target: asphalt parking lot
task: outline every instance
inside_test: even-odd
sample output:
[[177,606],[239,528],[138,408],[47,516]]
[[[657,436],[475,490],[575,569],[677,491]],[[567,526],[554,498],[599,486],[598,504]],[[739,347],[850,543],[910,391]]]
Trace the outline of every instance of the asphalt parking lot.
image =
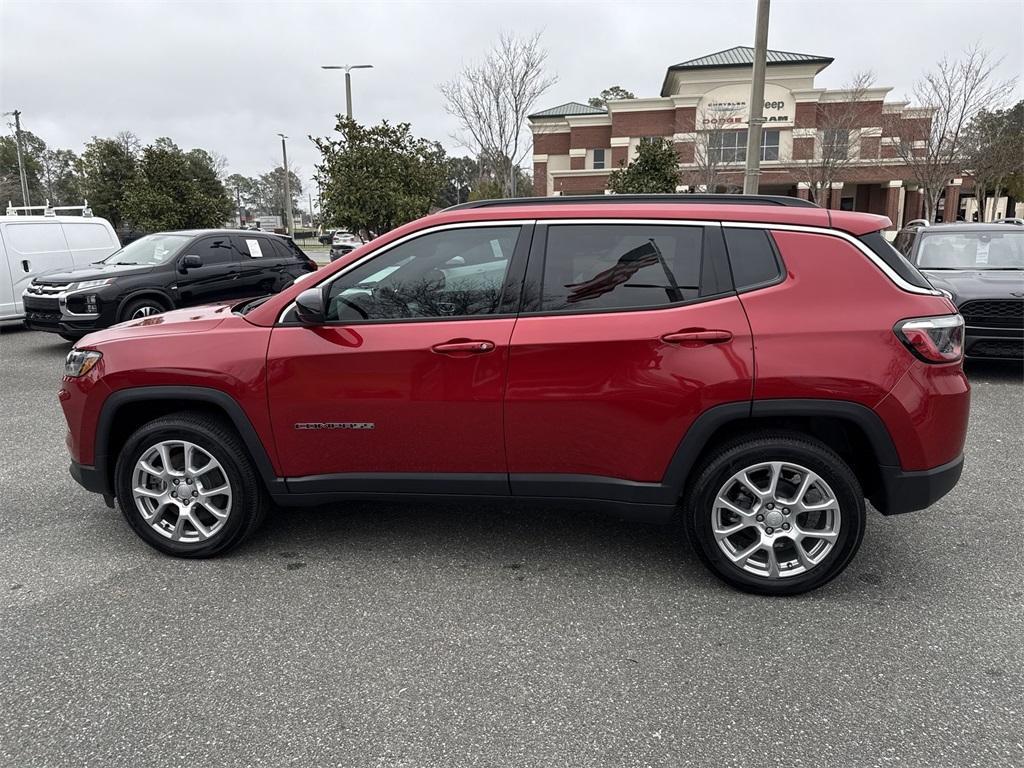
[[895,519],[872,514],[860,554],[844,575],[817,593],[790,599],[757,598],[732,591],[715,580],[669,530],[590,516],[522,508],[416,507],[375,504],[280,512],[247,544],[227,558],[193,563],[166,558],[145,547],[103,501],[79,488],[69,476],[56,389],[67,344],[47,334],[17,330],[0,332],[3,439],[0,443],[0,764],[7,766],[823,766],[1024,766],[1024,386],[1019,365],[969,365],[974,397],[965,473],[959,486],[931,510]]

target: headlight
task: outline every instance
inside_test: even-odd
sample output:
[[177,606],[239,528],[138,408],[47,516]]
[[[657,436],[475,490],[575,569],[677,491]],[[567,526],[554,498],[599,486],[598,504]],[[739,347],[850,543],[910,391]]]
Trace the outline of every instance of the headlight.
[[76,290],[94,288],[110,284],[114,281],[114,278],[109,278],[105,279],[89,280],[73,283],[68,286],[68,290]]
[[92,350],[85,350],[73,349],[67,354],[64,375],[76,378],[82,376],[89,372],[99,361],[102,357],[102,353]]

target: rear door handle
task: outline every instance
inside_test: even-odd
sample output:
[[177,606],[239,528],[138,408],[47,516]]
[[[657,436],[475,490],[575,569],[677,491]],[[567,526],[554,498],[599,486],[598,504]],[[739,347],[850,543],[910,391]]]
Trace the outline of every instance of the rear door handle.
[[453,356],[464,356],[487,353],[493,350],[495,346],[493,342],[486,340],[473,340],[460,339],[434,345],[432,349],[435,353]]
[[724,330],[701,330],[694,329],[670,333],[661,337],[664,342],[689,346],[695,346],[724,343],[731,340],[733,336],[731,332]]

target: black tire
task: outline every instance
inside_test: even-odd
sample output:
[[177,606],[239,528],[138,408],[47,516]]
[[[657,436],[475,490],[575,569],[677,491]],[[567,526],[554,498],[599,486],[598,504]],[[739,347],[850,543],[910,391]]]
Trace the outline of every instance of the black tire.
[[167,311],[167,307],[158,299],[154,297],[141,297],[127,303],[122,309],[120,316],[121,321],[126,321],[132,319],[139,311],[147,308],[151,310],[155,309],[155,312],[150,312],[151,316]]
[[[793,595],[819,588],[839,575],[853,559],[863,538],[866,517],[864,497],[858,480],[846,462],[827,446],[816,439],[793,433],[772,432],[743,437],[719,446],[704,460],[694,475],[696,479],[684,497],[682,511],[686,533],[698,555],[711,571],[728,584],[741,590],[762,595]],[[817,565],[801,573],[779,578],[751,573],[732,562],[719,547],[712,528],[715,500],[720,490],[735,474],[748,467],[768,461],[792,462],[813,471],[831,488],[841,512],[839,534],[832,548]],[[798,546],[781,540],[776,546]],[[766,551],[762,558],[769,559]],[[751,535],[761,535],[755,530]]]
[[[248,453],[232,426],[220,419],[203,414],[181,412],[158,418],[140,427],[128,438],[117,460],[114,479],[119,508],[136,534],[152,547],[168,555],[187,558],[205,558],[224,554],[240,544],[259,527],[272,503]],[[231,487],[232,498],[229,514],[221,529],[205,540],[194,542],[175,541],[160,534],[147,523],[137,505],[132,492],[132,476],[136,463],[151,447],[164,440],[186,440],[200,447],[219,462]]]

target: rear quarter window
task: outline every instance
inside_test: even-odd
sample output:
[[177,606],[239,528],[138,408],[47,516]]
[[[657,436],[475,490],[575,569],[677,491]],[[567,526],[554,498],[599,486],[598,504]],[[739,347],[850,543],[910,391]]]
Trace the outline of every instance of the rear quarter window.
[[725,228],[724,233],[736,290],[741,291],[768,285],[777,281],[783,274],[781,263],[769,234],[765,229]]

